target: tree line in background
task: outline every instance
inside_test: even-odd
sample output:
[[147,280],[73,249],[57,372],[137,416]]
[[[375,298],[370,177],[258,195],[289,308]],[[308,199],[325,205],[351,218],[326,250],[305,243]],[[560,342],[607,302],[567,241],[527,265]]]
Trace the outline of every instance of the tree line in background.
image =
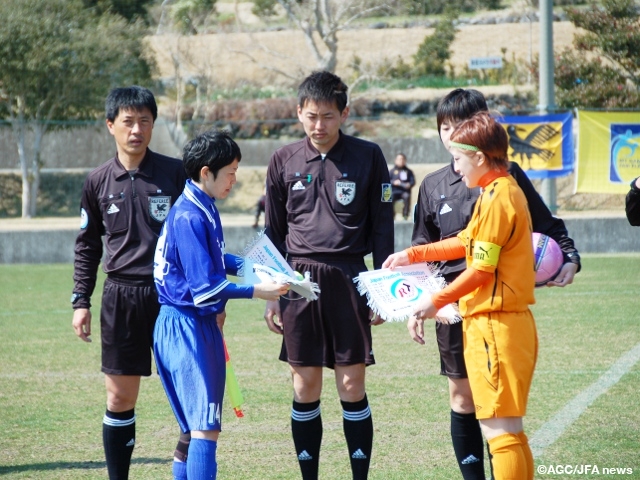
[[[41,164],[40,145],[43,135],[49,130],[63,127],[63,121],[102,118],[105,94],[114,86],[135,83],[154,87],[154,60],[145,48],[144,38],[158,32],[173,31],[193,36],[216,28],[216,0],[1,0],[0,5],[0,102],[0,119],[10,124],[15,135],[22,177],[22,217],[35,216]],[[255,0],[254,13],[267,18],[279,11],[284,13],[290,26],[303,31],[310,54],[308,70],[320,69],[336,70],[338,42],[337,32],[364,18],[392,15],[441,14],[433,32],[424,39],[410,64],[400,59],[397,63],[366,66],[357,58],[352,59],[353,84],[379,79],[418,79],[425,76],[471,78],[479,73],[466,70],[455,73],[449,61],[460,14],[469,11],[500,8],[500,0],[392,0]],[[569,19],[584,32],[575,36],[574,47],[556,54],[556,103],[561,108],[637,108],[640,103],[640,6],[637,0],[604,0],[587,8],[566,8]],[[513,61],[505,58],[503,71],[491,72],[497,82],[517,82]],[[25,145],[25,134],[32,132],[33,144]],[[526,66],[536,73],[537,63]],[[576,0],[564,0],[566,4],[583,3]]]

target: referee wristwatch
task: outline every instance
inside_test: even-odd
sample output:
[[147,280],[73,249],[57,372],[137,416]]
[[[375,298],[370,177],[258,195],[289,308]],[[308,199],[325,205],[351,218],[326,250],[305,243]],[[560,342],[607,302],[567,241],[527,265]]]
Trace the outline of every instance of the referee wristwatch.
[[581,260],[580,256],[578,252],[571,252],[566,254],[566,255],[570,261],[570,262],[575,264],[579,267],[576,273],[580,272],[581,268]]
[[71,297],[70,301],[72,305],[75,305],[79,300],[83,299],[87,299],[89,298],[86,294],[77,292],[73,292],[71,296]]

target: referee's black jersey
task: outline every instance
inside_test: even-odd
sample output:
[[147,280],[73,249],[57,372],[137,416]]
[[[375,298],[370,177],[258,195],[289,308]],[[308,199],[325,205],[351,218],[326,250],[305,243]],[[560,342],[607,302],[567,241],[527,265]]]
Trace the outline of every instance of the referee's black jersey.
[[95,286],[98,265],[103,257],[103,238],[104,242],[104,254],[103,269],[105,273],[135,277],[152,277],[154,252],[162,224],[172,206],[184,189],[186,175],[181,160],[154,153],[148,149],[145,157],[137,170],[131,174],[126,170],[116,156],[91,172],[84,183],[81,201],[81,228],[75,243],[74,278],[75,284],[74,291],[91,295]]
[[301,257],[325,256],[348,259],[358,259],[372,252],[375,269],[379,267],[394,250],[394,240],[392,198],[388,167],[382,151],[377,144],[340,133],[339,140],[323,159],[307,137],[277,150],[272,156],[267,173],[267,196],[265,216],[268,236],[283,253]]
[[[450,164],[424,177],[420,187],[415,214],[412,238],[412,245],[417,245],[436,242],[456,235],[466,227],[472,215],[474,206],[480,193],[480,188],[468,188]],[[524,172],[516,162],[509,162],[509,171],[523,191],[527,200],[534,231],[546,234],[558,242],[566,260],[575,263],[580,267],[580,259],[573,241],[569,236],[564,223],[560,218],[554,217]],[[460,259],[443,263],[440,272],[449,282],[466,268],[466,260]]]

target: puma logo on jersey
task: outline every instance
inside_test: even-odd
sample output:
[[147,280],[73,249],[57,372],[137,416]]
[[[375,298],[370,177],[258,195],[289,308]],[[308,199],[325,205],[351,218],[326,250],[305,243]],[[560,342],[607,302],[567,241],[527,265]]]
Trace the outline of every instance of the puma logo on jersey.
[[448,213],[452,211],[452,209],[446,202],[441,208],[439,214],[442,215]]
[[295,183],[292,188],[293,191],[304,190],[305,188],[305,187],[301,181],[299,181]]
[[111,204],[107,210],[107,214],[112,214],[117,213],[120,211],[118,207],[114,204]]

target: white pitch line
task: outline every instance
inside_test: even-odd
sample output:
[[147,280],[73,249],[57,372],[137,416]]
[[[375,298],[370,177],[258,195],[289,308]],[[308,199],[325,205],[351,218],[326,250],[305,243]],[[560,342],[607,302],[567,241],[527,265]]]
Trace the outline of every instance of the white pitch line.
[[541,426],[532,436],[529,443],[534,457],[537,458],[543,455],[545,449],[554,443],[565,431],[599,396],[606,392],[622,378],[640,359],[640,342],[637,345],[623,355],[612,365],[610,369],[601,376],[594,383],[574,397],[569,403],[550,420]]

